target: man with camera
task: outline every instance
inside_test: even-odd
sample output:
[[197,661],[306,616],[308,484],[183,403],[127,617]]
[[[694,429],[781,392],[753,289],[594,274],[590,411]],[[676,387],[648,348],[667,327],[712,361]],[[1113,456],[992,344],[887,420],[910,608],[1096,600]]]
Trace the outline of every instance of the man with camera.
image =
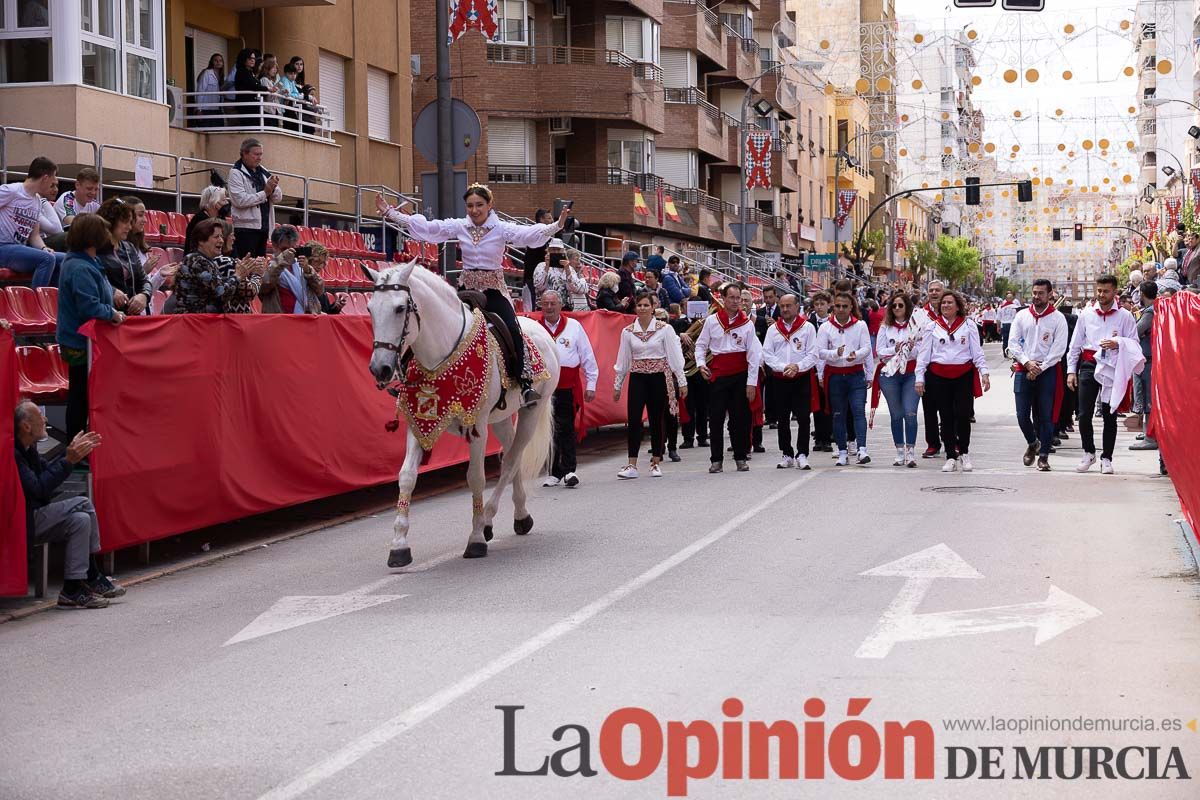
[[319,298],[324,294],[323,279],[308,261],[313,254],[313,245],[300,246],[298,229],[291,225],[282,225],[272,231],[271,241],[276,254],[264,274],[259,296],[262,306],[262,313],[320,314],[321,309]]

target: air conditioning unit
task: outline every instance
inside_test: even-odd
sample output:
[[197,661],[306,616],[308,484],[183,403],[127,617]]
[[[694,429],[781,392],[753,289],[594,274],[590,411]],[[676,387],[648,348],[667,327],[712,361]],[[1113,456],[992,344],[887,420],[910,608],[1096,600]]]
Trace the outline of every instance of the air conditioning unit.
[[184,91],[181,87],[169,85],[166,88],[166,101],[169,108],[169,126],[177,128],[186,128]]
[[550,135],[567,135],[572,133],[572,117],[551,117],[549,121],[549,131]]
[[553,17],[566,17],[568,14],[567,0],[554,0],[553,7]]

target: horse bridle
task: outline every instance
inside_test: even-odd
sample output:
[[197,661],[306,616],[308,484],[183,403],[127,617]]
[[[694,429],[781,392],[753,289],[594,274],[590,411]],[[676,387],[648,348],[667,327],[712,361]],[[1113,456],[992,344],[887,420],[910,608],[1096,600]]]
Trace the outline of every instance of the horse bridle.
[[420,324],[420,313],[415,304],[410,286],[400,283],[390,283],[373,286],[371,291],[376,292],[405,291],[407,296],[403,309],[405,315],[399,341],[394,343],[390,342],[373,341],[373,350],[382,349],[388,350],[396,353],[398,357],[398,374],[403,375],[408,363],[412,356],[412,348],[405,348],[404,343],[407,339],[409,330],[410,320],[415,317],[418,325]]

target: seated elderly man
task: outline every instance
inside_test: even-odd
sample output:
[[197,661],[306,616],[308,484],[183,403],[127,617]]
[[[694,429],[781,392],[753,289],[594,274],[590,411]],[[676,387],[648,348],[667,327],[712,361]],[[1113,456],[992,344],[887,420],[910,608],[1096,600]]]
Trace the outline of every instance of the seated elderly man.
[[74,437],[64,454],[48,462],[38,452],[37,443],[46,438],[46,420],[40,408],[26,400],[15,409],[15,455],[26,503],[27,527],[31,546],[65,541],[64,584],[57,601],[58,606],[66,608],[103,608],[109,605],[108,599],[124,595],[126,590],[101,573],[93,554],[100,549],[99,527],[95,509],[85,495],[52,502],[52,496],[70,474],[73,467],[101,443],[99,433],[81,432]]

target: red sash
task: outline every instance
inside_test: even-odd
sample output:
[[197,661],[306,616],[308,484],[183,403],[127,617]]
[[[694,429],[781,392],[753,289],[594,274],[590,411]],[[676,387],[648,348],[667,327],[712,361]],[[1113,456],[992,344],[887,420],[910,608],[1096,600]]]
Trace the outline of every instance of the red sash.
[[[872,386],[871,405],[871,409],[877,409],[879,405],[879,400],[881,393],[881,384],[880,386],[881,371],[885,363],[882,359],[877,365]],[[907,362],[905,369],[903,374],[911,374],[915,373],[916,365],[916,359]]]
[[576,442],[582,442],[586,433],[585,427],[581,425],[581,414],[585,400],[585,390],[581,366],[561,366],[558,390],[568,390],[572,392],[576,426]]
[[971,361],[960,364],[945,364],[934,362],[929,365],[928,371],[943,379],[951,380],[959,378],[969,373],[973,373],[973,393],[976,398],[983,396],[982,385],[979,372]]
[[1095,364],[1096,362],[1096,355],[1097,351],[1088,349],[1084,349],[1081,353],[1080,361]]
[[713,354],[707,364],[711,374],[710,382],[719,378],[741,374],[748,371],[747,355],[745,351],[733,351],[735,352]]
[[761,385],[761,372],[760,375],[760,385],[756,386],[754,399],[750,403],[750,408],[752,416],[752,427],[760,427],[765,424],[764,403],[764,397]]

